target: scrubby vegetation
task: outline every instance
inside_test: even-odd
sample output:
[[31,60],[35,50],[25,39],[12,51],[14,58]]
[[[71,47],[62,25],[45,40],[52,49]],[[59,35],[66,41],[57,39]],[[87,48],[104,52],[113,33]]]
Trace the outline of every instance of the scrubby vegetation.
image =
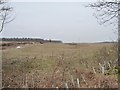
[[55,88],[61,88],[59,87],[66,88],[117,88],[118,86],[118,77],[117,79],[118,73],[118,68],[117,64],[118,59],[117,54],[117,47],[115,43],[110,43],[90,44],[62,44],[46,43],[44,44],[37,44],[21,45],[21,46],[20,50],[15,47],[8,48],[4,50],[3,51],[2,65],[3,67],[3,87],[18,87],[25,88],[25,87],[29,88],[33,87],[38,88],[46,88],[50,87]]

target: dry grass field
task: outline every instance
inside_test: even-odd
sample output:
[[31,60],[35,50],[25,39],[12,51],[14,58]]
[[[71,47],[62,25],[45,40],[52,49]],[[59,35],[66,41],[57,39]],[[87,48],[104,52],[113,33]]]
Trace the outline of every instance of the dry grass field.
[[10,46],[5,49],[2,50],[2,70],[3,68],[2,75],[2,79],[3,87],[11,87],[32,88],[50,88],[48,87],[57,88],[86,88],[117,88],[118,86],[118,81],[117,74],[118,76],[117,59],[117,51],[116,47],[113,43],[109,43],[89,44],[78,44],[74,45],[70,44],[50,43],[39,44],[35,43],[37,44],[29,44],[21,45],[21,48],[17,49],[16,46]]

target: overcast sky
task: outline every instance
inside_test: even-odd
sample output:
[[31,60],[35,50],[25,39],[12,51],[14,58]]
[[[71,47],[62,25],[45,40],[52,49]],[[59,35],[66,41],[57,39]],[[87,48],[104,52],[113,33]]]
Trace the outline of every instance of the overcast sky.
[[5,26],[4,30],[2,33],[2,37],[33,37],[45,39],[52,39],[61,40],[64,42],[91,42],[108,41],[115,40],[117,37],[115,33],[114,32],[114,27],[109,25],[102,25],[102,26],[97,23],[97,19],[93,16],[94,10],[90,8],[86,8],[85,5],[87,5],[87,1],[86,3],[80,2],[14,2],[10,4],[14,7],[14,14],[12,14],[16,17],[15,20]]

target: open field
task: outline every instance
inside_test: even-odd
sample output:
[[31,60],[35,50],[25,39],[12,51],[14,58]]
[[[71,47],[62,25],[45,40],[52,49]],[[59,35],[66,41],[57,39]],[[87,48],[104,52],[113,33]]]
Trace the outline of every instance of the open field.
[[59,87],[65,87],[65,88],[69,87],[71,88],[76,87],[87,88],[85,87],[94,88],[109,88],[107,87],[117,88],[118,86],[117,81],[118,81],[117,77],[118,73],[117,64],[117,51],[116,47],[113,43],[85,44],[78,44],[74,45],[70,44],[54,43],[47,43],[43,44],[29,44],[21,45],[21,48],[17,49],[16,46],[5,47],[7,48],[2,50],[2,62],[3,76],[2,74],[3,79],[2,84],[3,82],[3,87],[35,87],[39,88],[44,87],[54,87],[52,88]]

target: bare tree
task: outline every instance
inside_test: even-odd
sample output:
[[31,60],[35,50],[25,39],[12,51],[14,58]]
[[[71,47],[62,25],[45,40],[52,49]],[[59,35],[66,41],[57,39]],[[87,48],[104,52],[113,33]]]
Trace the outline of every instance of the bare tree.
[[12,14],[11,13],[13,9],[13,8],[9,6],[7,0],[0,0],[0,25],[1,23],[0,28],[0,33],[1,33],[4,27],[4,25],[14,20],[15,19],[11,16]]
[[[98,2],[92,3],[88,5],[97,11],[96,12],[95,15],[98,20],[100,24],[109,23],[115,25],[119,26],[118,27],[118,65],[120,68],[120,0],[111,0],[111,2],[107,0],[108,1],[104,0],[99,0]],[[120,69],[119,67],[118,72],[120,75]],[[120,77],[117,78],[120,80]]]
[[120,3],[120,1],[118,0],[109,0],[111,1],[105,0],[100,0],[94,3],[91,3],[88,5],[97,11],[94,13],[94,16],[99,20],[97,21],[101,24],[109,23],[110,24],[114,24],[118,23],[118,13],[120,10],[118,7],[118,6]]

